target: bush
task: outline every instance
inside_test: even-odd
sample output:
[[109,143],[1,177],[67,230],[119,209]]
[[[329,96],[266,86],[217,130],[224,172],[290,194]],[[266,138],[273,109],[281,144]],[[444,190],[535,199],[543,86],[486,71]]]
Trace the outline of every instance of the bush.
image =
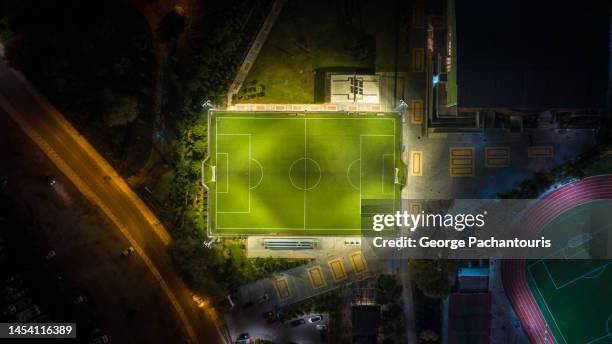
[[432,298],[443,299],[448,296],[454,283],[458,265],[456,261],[448,260],[411,260],[409,263],[410,273],[418,288],[427,296]]

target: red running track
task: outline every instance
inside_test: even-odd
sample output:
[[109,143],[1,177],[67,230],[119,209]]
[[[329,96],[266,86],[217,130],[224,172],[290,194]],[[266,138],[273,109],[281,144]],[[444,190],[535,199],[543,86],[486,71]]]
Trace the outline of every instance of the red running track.
[[[534,237],[541,233],[545,226],[560,215],[572,208],[599,199],[612,199],[612,175],[604,175],[586,178],[582,180],[568,184],[545,195],[542,200],[554,200],[554,202],[538,202],[526,212],[514,226],[517,235],[523,238]],[[532,343],[557,343],[554,338],[539,307],[528,286],[526,275],[526,262],[523,258],[519,260],[502,260],[502,280],[505,291],[521,323],[526,334]]]

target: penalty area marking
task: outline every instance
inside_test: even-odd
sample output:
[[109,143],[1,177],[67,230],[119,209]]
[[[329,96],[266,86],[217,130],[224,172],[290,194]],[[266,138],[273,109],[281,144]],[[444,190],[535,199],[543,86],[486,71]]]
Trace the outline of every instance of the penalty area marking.
[[225,152],[218,152],[218,136],[246,136],[248,139],[248,179],[250,184],[251,176],[251,166],[250,161],[254,159],[252,159],[252,142],[250,133],[217,133],[215,139],[215,155],[221,155],[226,154],[228,155],[226,172],[227,176],[227,187],[226,192],[219,192],[218,188],[215,188],[215,202],[216,206],[215,211],[215,222],[218,223],[218,214],[246,214],[251,213],[251,187],[248,188],[248,211],[218,211],[219,205],[218,194],[229,193],[229,153]]

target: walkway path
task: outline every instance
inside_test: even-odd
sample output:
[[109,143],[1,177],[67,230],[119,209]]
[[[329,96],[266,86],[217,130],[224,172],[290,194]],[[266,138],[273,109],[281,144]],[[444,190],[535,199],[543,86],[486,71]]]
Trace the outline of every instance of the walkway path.
[[228,91],[227,100],[227,104],[228,106],[232,105],[233,96],[239,92],[250,70],[258,56],[265,42],[283,7],[285,0],[275,0],[260,30],[252,44],[231,85]]

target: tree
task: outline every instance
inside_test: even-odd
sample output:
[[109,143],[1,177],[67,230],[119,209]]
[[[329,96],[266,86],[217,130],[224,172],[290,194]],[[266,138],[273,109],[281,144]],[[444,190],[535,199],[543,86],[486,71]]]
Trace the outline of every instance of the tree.
[[430,329],[428,329],[421,331],[419,334],[419,338],[424,341],[429,342],[435,342],[439,340],[440,338],[440,336],[434,331]]
[[410,260],[409,265],[411,275],[417,286],[425,295],[432,298],[443,299],[447,297],[450,292],[454,282],[457,269],[457,262],[450,260]]
[[207,147],[206,143],[204,141],[200,140],[199,140],[195,142],[194,143],[192,147],[193,153],[199,158],[203,157],[206,151]]
[[387,274],[383,274],[378,277],[378,287],[382,292],[379,296],[381,305],[395,301],[401,297],[402,287],[398,282],[396,276]]
[[197,139],[201,139],[205,137],[207,133],[207,126],[203,124],[196,124],[192,129],[192,133],[195,138]]
[[137,118],[139,114],[138,107],[138,103],[136,99],[132,97],[126,97],[118,100],[116,104],[110,109],[107,119],[107,125],[111,127],[118,126],[122,126],[132,122]]
[[158,27],[157,32],[159,36],[163,41],[168,42],[176,41],[185,30],[186,26],[186,19],[183,14],[183,10],[179,7],[175,7],[172,11],[168,12],[161,20]]

